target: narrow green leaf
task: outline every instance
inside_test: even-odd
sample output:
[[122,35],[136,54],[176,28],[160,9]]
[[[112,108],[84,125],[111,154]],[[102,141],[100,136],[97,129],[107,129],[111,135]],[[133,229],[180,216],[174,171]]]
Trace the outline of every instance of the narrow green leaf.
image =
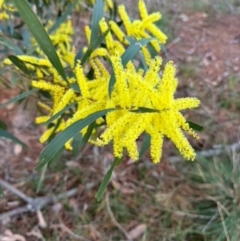
[[18,101],[22,99],[27,97],[27,96],[31,95],[39,90],[37,89],[34,89],[24,92],[21,94],[15,97],[4,103],[0,105],[0,109],[5,107],[6,106],[10,104]]
[[189,127],[197,131],[201,132],[204,128],[204,127],[196,123],[191,121],[187,121],[187,122],[189,125]]
[[[129,61],[133,59],[136,54],[138,53],[142,46],[146,45],[148,42],[152,40],[152,38],[145,38],[138,41],[131,42],[131,43],[126,50],[122,55],[121,58],[123,67],[125,67]],[[108,93],[110,97],[113,89],[115,82],[116,81],[114,71],[113,74],[111,76],[108,87]]]
[[144,70],[145,74],[148,68],[144,57],[142,53],[140,52],[139,51],[140,60],[141,60],[139,64],[138,69],[140,68]]
[[38,193],[40,190],[42,186],[43,182],[44,181],[47,168],[47,164],[42,168],[41,172],[40,177],[37,183],[37,187],[36,192]]
[[102,110],[90,115],[84,119],[76,122],[71,125],[64,130],[51,141],[44,149],[41,153],[39,157],[39,162],[40,162],[36,168],[37,169],[39,169],[49,162],[64,145],[68,140],[72,138],[75,134],[79,132],[86,126],[90,124],[99,118],[111,111],[115,109],[112,108],[110,109]]
[[94,50],[89,47],[85,53],[84,54],[81,60],[81,64],[83,65],[87,60],[93,51]]
[[47,121],[43,123],[43,125],[47,125],[54,121],[56,119],[60,116],[66,111],[75,105],[74,104],[74,103],[71,104],[65,107],[61,110],[55,114]]
[[33,12],[28,4],[25,0],[13,0],[22,18],[26,24],[42,50],[46,55],[53,66],[58,72],[61,75],[63,79],[67,81],[67,79],[65,75],[63,67],[59,58],[51,41],[46,31],[36,16]]
[[161,112],[157,109],[155,109],[144,107],[139,107],[139,108],[135,110],[131,110],[131,112],[140,113],[152,113]]
[[99,22],[101,19],[103,15],[103,1],[101,0],[96,0],[93,9],[91,21],[91,31],[90,46],[92,47],[94,42],[95,42],[98,37],[99,33],[100,33]]
[[134,56],[138,53],[141,48],[142,47],[152,40],[152,38],[144,38],[146,39],[142,39],[131,44],[126,50],[121,57],[123,66],[127,66],[126,65],[129,61],[133,59]]
[[149,149],[150,145],[150,135],[146,133],[145,134],[145,135],[143,139],[141,148],[139,153],[139,157],[143,157],[141,156],[147,151],[145,150]]
[[21,145],[25,148],[27,148],[26,144],[19,140],[18,138],[14,137],[14,136],[3,129],[0,129],[0,138],[3,137],[11,140]]
[[65,11],[57,20],[49,30],[48,33],[50,34],[56,30],[67,18],[70,13],[71,13],[74,8],[76,4],[79,0],[75,0],[70,4],[69,4]]
[[49,126],[49,128],[54,127],[52,131],[48,140],[49,143],[52,139],[53,141],[53,139],[56,135],[56,131],[59,127],[61,123],[61,118],[59,118],[56,123],[55,125],[55,123],[51,123]]
[[13,64],[17,67],[24,73],[29,76],[29,72],[28,69],[23,61],[16,56],[12,55],[8,56],[8,57]]
[[88,141],[91,136],[92,133],[95,126],[95,122],[94,122],[89,125],[86,133],[82,138],[81,142],[79,146],[80,148],[84,146]]
[[77,133],[73,138],[72,145],[72,156],[75,157],[77,156],[79,149],[82,139],[82,137],[81,133]]
[[79,148],[83,147],[88,141],[91,136],[93,130],[95,126],[95,122],[91,123],[88,127],[87,131],[83,137],[80,133],[78,133],[74,136],[72,145],[73,149],[72,152],[72,156],[76,156],[78,152]]
[[15,51],[13,52],[17,55],[19,55],[23,54],[22,50],[16,45],[14,43],[10,42],[10,39],[5,39],[4,37],[0,36],[0,43],[1,43],[13,51]]
[[99,201],[100,201],[107,186],[111,177],[113,171],[116,166],[120,163],[121,159],[117,158],[115,158],[111,166],[105,175],[95,196],[95,197],[99,203]]
[[70,84],[70,86],[75,92],[80,93],[80,91],[79,87],[77,83],[74,83]]

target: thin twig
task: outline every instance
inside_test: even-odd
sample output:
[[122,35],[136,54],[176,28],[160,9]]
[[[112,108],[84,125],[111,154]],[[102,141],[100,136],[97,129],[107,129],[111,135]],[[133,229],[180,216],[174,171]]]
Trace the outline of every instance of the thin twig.
[[5,188],[20,198],[27,203],[31,203],[33,201],[32,198],[31,198],[27,196],[19,190],[15,188],[15,187],[11,185],[7,182],[4,182],[6,181],[0,179],[0,185],[4,188]]
[[0,220],[4,220],[5,218],[14,216],[27,212],[35,212],[52,203],[54,203],[61,199],[71,197],[77,194],[79,188],[75,188],[71,189],[64,193],[59,194],[55,196],[51,195],[51,196],[48,195],[43,197],[35,198],[31,198],[27,196],[23,193],[14,187],[10,184],[2,180],[0,180],[0,185],[13,193],[27,203],[25,206],[11,210],[1,214],[0,216]]
[[[205,151],[197,152],[197,157],[207,157],[218,156],[226,152],[226,153],[230,153],[234,150],[235,151],[239,151],[240,149],[240,143],[238,142],[230,145],[224,146],[223,146],[219,148],[215,149],[210,149]],[[170,157],[166,160],[170,163],[175,163],[179,162],[183,160],[180,156],[173,156],[171,157]]]
[[105,200],[107,208],[108,214],[109,214],[111,219],[113,223],[124,235],[128,241],[133,241],[131,237],[129,235],[124,229],[117,221],[116,218],[115,218],[110,206],[109,199],[109,195],[107,192]]

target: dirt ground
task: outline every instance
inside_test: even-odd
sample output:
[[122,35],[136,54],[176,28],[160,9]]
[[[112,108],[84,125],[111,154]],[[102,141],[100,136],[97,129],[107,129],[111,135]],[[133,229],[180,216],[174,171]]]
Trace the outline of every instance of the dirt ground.
[[[109,151],[96,149],[88,146],[80,157],[74,158],[65,152],[59,164],[47,172],[44,186],[40,192],[36,194],[36,182],[40,174],[34,170],[38,156],[43,147],[38,142],[38,138],[41,132],[41,127],[35,127],[32,121],[36,113],[34,109],[34,97],[18,106],[11,105],[4,109],[0,110],[0,120],[7,124],[8,131],[26,143],[28,149],[24,150],[21,146],[4,139],[0,139],[0,174],[1,178],[32,198],[44,196],[50,193],[57,193],[76,188],[76,193],[70,198],[47,205],[41,212],[33,213],[28,212],[10,217],[4,217],[0,226],[0,240],[44,240],[42,236],[53,237],[57,233],[59,238],[46,240],[108,240],[106,234],[111,230],[117,232],[118,227],[111,217],[111,212],[103,214],[103,210],[108,208],[106,197],[106,208],[104,203],[99,204],[93,199],[99,184],[111,161],[112,157]],[[168,44],[164,53],[168,59],[174,60],[178,68],[179,87],[177,96],[198,96],[202,103],[201,108],[190,114],[186,113],[188,118],[201,124],[206,128],[200,134],[200,140],[191,142],[198,151],[211,149],[220,144],[229,144],[237,142],[239,133],[240,83],[240,15],[221,15],[201,13],[185,13],[179,15],[177,20],[171,25],[174,37]],[[143,192],[142,185],[148,186],[149,193],[153,192],[157,177],[165,177],[180,178],[174,167],[168,163],[168,156],[176,155],[176,151],[169,151],[171,144],[166,143],[163,161],[155,167],[149,166],[144,160],[134,165],[127,159],[118,167],[110,184],[108,190],[118,190],[121,196],[119,200],[125,197],[127,201],[133,193]],[[3,196],[0,200],[0,220],[4,213],[25,206],[24,202],[8,191],[3,189]],[[134,221],[127,221],[122,217],[119,221],[128,233],[141,233],[145,224]],[[16,95],[17,89],[2,89],[0,95],[0,104]],[[145,183],[141,178],[141,169],[147,171],[146,175],[152,182]],[[147,210],[149,217],[146,225],[153,225],[151,221],[155,210]],[[166,189],[171,188],[170,184],[163,181],[162,185],[166,185]],[[135,207],[130,207],[137,213],[142,211]],[[76,223],[81,224],[81,231],[77,230]],[[76,221],[78,214],[80,220]],[[75,233],[81,233],[81,236]]]

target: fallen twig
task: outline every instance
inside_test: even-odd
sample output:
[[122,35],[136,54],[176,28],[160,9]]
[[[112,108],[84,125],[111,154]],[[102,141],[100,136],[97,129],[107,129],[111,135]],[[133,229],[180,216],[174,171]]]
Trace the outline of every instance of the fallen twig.
[[17,196],[27,203],[25,206],[17,208],[7,212],[0,214],[0,220],[3,220],[7,218],[21,214],[27,212],[35,212],[42,209],[44,207],[49,204],[54,203],[61,199],[71,197],[77,194],[78,188],[74,188],[69,190],[64,193],[59,194],[54,196],[55,195],[49,195],[42,197],[36,198],[32,198],[27,196],[23,193],[10,184],[2,180],[0,180],[0,185],[10,191]]

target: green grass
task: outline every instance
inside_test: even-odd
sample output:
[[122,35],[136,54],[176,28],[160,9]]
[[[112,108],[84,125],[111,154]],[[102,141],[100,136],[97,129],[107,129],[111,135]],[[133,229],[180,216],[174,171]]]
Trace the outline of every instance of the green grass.
[[193,202],[194,206],[193,210],[196,214],[210,216],[210,220],[196,220],[194,223],[194,229],[199,232],[204,236],[204,241],[216,240],[217,241],[235,241],[240,240],[240,231],[239,233],[240,221],[239,217],[240,213],[239,203],[240,204],[240,174],[239,156],[237,155],[230,157],[226,155],[221,155],[221,157],[215,157],[211,159],[203,159],[196,160],[196,163],[192,164],[190,170],[186,174],[187,177],[191,184],[201,191],[202,197],[199,196],[199,200]]

